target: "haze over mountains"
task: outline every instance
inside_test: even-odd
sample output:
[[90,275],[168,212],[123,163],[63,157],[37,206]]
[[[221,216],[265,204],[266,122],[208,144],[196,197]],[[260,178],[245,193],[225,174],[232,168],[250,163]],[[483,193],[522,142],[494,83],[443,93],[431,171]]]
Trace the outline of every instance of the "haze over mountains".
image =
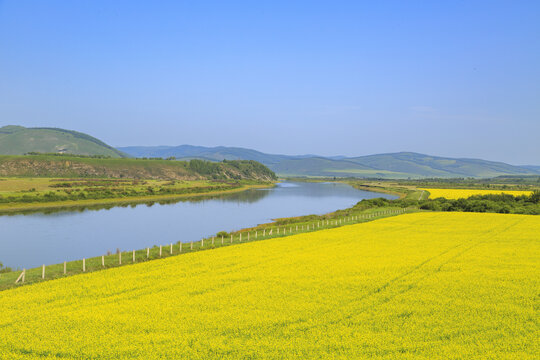
[[5,126],[0,128],[0,154],[9,155],[21,155],[32,152],[77,154],[86,155],[101,155],[113,157],[155,157],[168,158],[173,157],[180,160],[199,159],[212,161],[233,160],[255,160],[267,166],[280,176],[349,177],[380,178],[467,177],[492,177],[504,175],[540,175],[540,166],[531,165],[523,166],[515,166],[504,163],[477,159],[462,159],[432,156],[411,152],[392,153],[353,157],[338,156],[326,157],[315,155],[287,155],[269,154],[251,149],[235,147],[208,147],[187,145],[173,146],[132,146],[115,148],[89,135],[75,131],[53,128],[27,128],[19,126]]
[[497,162],[475,159],[458,159],[433,156],[409,152],[382,154],[354,157],[337,156],[333,157],[325,157],[314,155],[280,155],[263,153],[256,150],[232,147],[208,147],[185,145],[179,146],[165,146],[147,147],[135,146],[117,148],[123,152],[136,157],[175,157],[179,159],[191,159],[195,158],[216,161],[242,159],[255,160],[264,164],[279,175],[286,176],[362,177],[381,178],[460,177],[493,177],[503,175],[532,175],[540,173],[540,168],[533,166],[523,167]]

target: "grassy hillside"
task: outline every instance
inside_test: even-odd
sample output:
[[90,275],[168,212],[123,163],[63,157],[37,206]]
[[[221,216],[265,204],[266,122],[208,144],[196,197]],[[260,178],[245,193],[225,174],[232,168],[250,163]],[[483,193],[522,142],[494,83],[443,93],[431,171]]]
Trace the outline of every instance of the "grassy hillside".
[[538,353],[537,290],[540,286],[538,274],[540,218],[533,216],[451,213],[416,213],[362,224],[200,252],[51,281],[0,292],[0,339],[0,354],[7,359],[63,358],[136,359],[180,358],[199,359],[284,359],[398,359],[448,359],[452,358],[535,359]]
[[89,135],[75,131],[53,128],[27,128],[19,126],[5,126],[0,128],[0,154],[11,155],[21,155],[32,152],[47,153],[55,153],[64,152],[69,154],[90,155],[100,155],[109,156],[115,158],[127,156],[120,151]]
[[540,173],[540,168],[533,166],[522,167],[510,165],[504,163],[473,159],[458,159],[439,157],[407,152],[384,154],[356,157],[346,157],[342,156],[326,157],[311,155],[304,155],[294,156],[267,154],[246,148],[216,147],[212,148],[186,145],[175,147],[164,146],[156,147],[127,147],[119,149],[135,157],[167,157],[172,156],[183,159],[197,158],[213,161],[220,161],[224,159],[246,159],[259,161],[267,166],[279,175],[286,176],[333,177],[390,178],[396,179],[436,177],[450,178],[459,177],[470,177],[482,178],[506,175],[530,175]]
[[47,177],[92,177],[144,179],[192,180],[205,179],[231,179],[240,180],[247,179],[252,180],[271,181],[276,179],[275,174],[262,164],[252,161],[230,161],[218,163],[214,163],[197,160],[189,161],[153,160],[131,159],[127,158],[119,159],[100,159],[61,155],[62,156],[48,155],[29,155],[25,156],[0,156],[0,176]]

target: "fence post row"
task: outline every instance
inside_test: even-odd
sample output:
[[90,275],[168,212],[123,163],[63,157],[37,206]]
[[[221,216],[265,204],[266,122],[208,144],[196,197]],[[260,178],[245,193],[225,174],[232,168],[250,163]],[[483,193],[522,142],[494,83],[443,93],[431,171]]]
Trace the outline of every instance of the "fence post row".
[[[367,214],[356,215],[337,219],[334,219],[332,224],[331,220],[326,219],[326,225],[337,225],[348,222],[355,221],[359,221],[360,219],[373,218],[384,215],[405,213],[408,209],[398,209],[396,210],[388,210]],[[16,280],[15,283],[23,282],[24,284],[26,271],[24,268]],[[42,279],[45,279],[46,269],[45,263],[42,266]],[[84,273],[86,270],[86,259],[82,258],[82,269]],[[65,276],[67,273],[67,262],[64,260],[63,267],[63,272]],[[118,257],[119,265],[122,265],[122,252],[118,251]],[[136,263],[136,250],[132,250],[132,255],[133,263]],[[101,263],[102,267],[105,267],[105,256],[101,255]],[[150,248],[147,246],[146,253],[146,258],[149,259],[150,255]],[[179,245],[179,252],[182,252],[183,243],[180,240]],[[170,247],[170,254],[173,255],[173,245],[171,242]],[[162,257],[162,245],[160,245],[159,256]],[[215,246],[215,235],[212,238],[212,246]],[[321,221],[317,221],[317,228],[321,228]],[[288,232],[285,226],[282,230],[284,235]],[[250,241],[250,232],[247,232],[247,241]],[[204,248],[204,239],[201,239],[201,248]],[[310,231],[310,224],[306,224],[306,230]],[[234,234],[231,234],[230,242],[233,243]],[[221,244],[224,245],[224,237],[222,234],[221,239]],[[258,229],[255,232],[255,239],[258,239]],[[242,233],[239,233],[239,241],[242,242]],[[263,237],[266,237],[266,229],[263,229]],[[273,229],[270,229],[268,235],[272,236]],[[193,250],[193,240],[190,244],[190,249]],[[289,230],[289,233],[293,233],[292,225]],[[312,224],[312,230],[315,230],[315,224]],[[277,234],[280,234],[280,230],[277,226]],[[302,225],[300,230],[304,231],[304,225]],[[297,232],[300,226],[296,225],[296,230]],[[322,220],[322,225],[324,226],[324,220]]]

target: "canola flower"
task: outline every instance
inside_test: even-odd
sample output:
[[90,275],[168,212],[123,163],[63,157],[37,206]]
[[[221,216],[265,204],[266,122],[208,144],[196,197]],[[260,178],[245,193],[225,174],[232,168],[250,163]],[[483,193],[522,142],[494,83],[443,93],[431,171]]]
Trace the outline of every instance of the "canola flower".
[[502,194],[507,194],[515,196],[519,196],[524,195],[529,196],[533,191],[499,190],[494,190],[472,189],[433,189],[423,188],[422,190],[428,191],[430,194],[430,198],[433,199],[441,197],[449,199],[467,198],[474,195],[488,195],[493,194],[497,195]]
[[536,359],[539,352],[538,298],[540,253],[540,216],[467,213],[414,213],[366,223],[223,248],[54,280],[0,292],[0,359],[361,359],[365,358],[384,359]]

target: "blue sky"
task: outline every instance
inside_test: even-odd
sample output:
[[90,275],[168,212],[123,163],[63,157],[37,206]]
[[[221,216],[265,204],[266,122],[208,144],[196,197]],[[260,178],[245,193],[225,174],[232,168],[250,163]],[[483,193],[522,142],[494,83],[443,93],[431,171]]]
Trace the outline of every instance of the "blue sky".
[[399,151],[414,151],[436,155],[481,158],[519,164],[540,164],[540,2],[536,1],[132,1],[0,0],[0,125],[13,124],[67,128],[86,132],[116,146],[137,145],[177,145],[181,144],[242,146],[272,153],[338,155],[359,155]]

